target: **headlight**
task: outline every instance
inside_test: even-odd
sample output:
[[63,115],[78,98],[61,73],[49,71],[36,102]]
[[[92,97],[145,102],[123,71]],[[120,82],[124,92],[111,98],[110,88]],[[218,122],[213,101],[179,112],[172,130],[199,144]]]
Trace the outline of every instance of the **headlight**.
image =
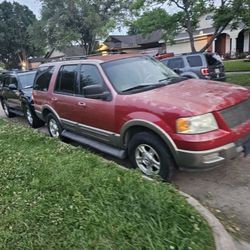
[[182,118],[177,119],[176,123],[177,133],[190,134],[196,134],[203,133],[211,131],[218,129],[218,126],[216,121],[212,113],[208,113],[206,114],[197,116]]

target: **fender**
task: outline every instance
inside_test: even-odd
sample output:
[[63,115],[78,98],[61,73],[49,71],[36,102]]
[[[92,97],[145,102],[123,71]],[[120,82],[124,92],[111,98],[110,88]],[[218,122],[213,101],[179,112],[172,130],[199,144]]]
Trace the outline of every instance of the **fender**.
[[140,119],[134,119],[127,122],[122,126],[120,135],[123,142],[125,141],[125,136],[128,129],[135,126],[139,126],[147,128],[151,130],[160,136],[161,139],[166,143],[172,154],[175,160],[177,160],[178,157],[177,156],[178,150],[174,142],[167,132],[165,131],[159,126],[153,123],[146,120]]
[[44,112],[45,109],[49,110],[50,112],[54,114],[60,123],[61,123],[61,119],[58,114],[52,107],[48,105],[44,105],[44,106],[41,113],[42,115],[43,120],[45,121]]

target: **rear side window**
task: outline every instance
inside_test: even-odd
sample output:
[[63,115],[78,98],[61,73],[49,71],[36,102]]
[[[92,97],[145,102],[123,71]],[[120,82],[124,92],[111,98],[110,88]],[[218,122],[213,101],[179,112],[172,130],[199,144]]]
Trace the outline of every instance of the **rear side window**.
[[75,94],[76,90],[76,85],[77,73],[78,65],[64,65],[66,66],[62,66],[58,75],[56,84],[55,88],[55,92],[65,93],[66,94]]
[[196,55],[198,56],[187,56],[187,60],[191,68],[192,67],[198,67],[203,66],[202,60],[200,56]]
[[167,66],[172,69],[180,68],[184,68],[184,62],[182,58],[172,58],[174,59],[169,59]]
[[34,90],[44,91],[48,91],[49,86],[52,75],[54,70],[54,66],[51,66],[47,67],[40,67],[37,72],[35,79],[34,86]]

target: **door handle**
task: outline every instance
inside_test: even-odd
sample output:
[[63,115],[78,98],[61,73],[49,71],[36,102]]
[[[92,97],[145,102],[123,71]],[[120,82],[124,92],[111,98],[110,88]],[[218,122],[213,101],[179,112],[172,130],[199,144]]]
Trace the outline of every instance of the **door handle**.
[[84,107],[86,107],[86,103],[84,102],[78,102],[78,105]]
[[51,99],[52,101],[56,101],[59,100],[55,97],[52,97]]

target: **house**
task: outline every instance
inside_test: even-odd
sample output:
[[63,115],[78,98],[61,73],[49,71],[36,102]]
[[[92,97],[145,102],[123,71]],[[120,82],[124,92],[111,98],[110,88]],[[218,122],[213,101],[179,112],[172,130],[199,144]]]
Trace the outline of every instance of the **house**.
[[[108,48],[109,51],[122,51],[128,53],[146,53],[154,55],[160,53],[164,52],[178,54],[191,52],[190,43],[188,33],[184,30],[177,35],[174,40],[174,44],[166,43],[162,39],[162,32],[160,30],[152,32],[151,34],[145,36],[139,35],[112,35],[107,38],[104,43]],[[216,52],[222,56],[224,56],[227,54],[234,55],[237,53],[250,53],[250,33],[249,29],[244,29],[243,24],[240,24],[237,30],[231,30],[230,25],[226,27],[222,34],[221,34],[215,39],[210,47],[207,51]],[[205,46],[212,36],[215,30],[213,26],[213,18],[212,14],[208,14],[201,17],[199,22],[199,26],[194,33],[195,46],[197,51],[201,49]]]
[[28,68],[31,69],[37,69],[40,64],[52,61],[61,60],[64,58],[71,57],[71,58],[78,57],[86,55],[85,51],[82,47],[78,46],[73,46],[60,50],[58,50],[54,48],[48,52],[47,53],[44,57],[34,58],[28,58]]
[[[207,51],[216,52],[222,56],[224,56],[227,54],[235,55],[235,53],[244,53],[242,52],[250,53],[250,34],[249,30],[245,29],[244,28],[243,24],[240,24],[237,30],[231,30],[230,25],[226,27],[222,34],[220,34],[218,38],[213,41],[213,43]],[[197,51],[201,49],[209,40],[213,34],[215,30],[213,26],[213,19],[212,14],[207,14],[200,18],[199,27],[194,33],[195,45]],[[167,51],[172,52],[176,54],[192,52],[191,51],[188,33],[186,31],[182,31],[176,36],[174,40],[174,44],[167,44]]]
[[145,53],[154,55],[163,51],[165,51],[166,47],[164,40],[162,40],[162,32],[159,30],[144,36],[142,35],[110,35],[103,43],[108,47],[108,51],[129,53]]

